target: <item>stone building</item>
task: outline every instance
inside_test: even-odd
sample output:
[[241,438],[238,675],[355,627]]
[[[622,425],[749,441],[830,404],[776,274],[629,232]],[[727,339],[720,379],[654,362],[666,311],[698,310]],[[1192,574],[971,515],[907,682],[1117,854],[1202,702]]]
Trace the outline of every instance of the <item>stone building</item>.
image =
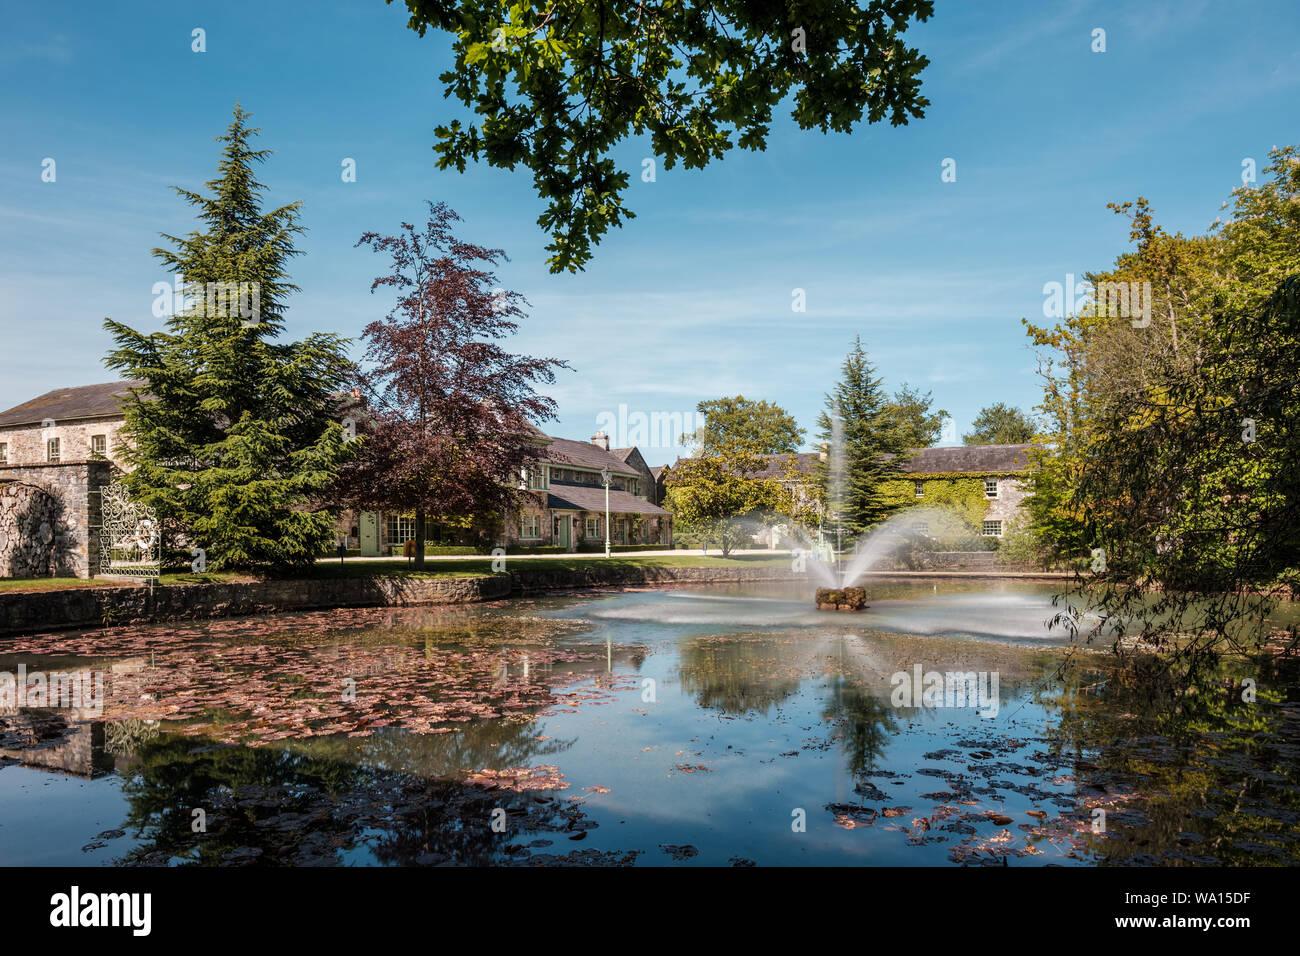
[[[504,516],[496,544],[502,547],[559,549],[566,552],[603,550],[606,531],[606,496],[601,472],[607,471],[610,478],[608,501],[609,536],[612,546],[659,545],[669,549],[672,543],[672,516],[655,502],[656,486],[653,474],[636,447],[610,450],[605,432],[597,432],[588,443],[538,434],[541,457],[528,468],[520,484],[521,498],[518,512]],[[349,527],[350,515],[343,520],[348,532],[355,528],[362,556],[391,554],[414,536],[414,516],[380,512],[362,512]]]
[[74,463],[95,460],[119,462],[121,447],[119,435],[124,424],[122,401],[133,388],[141,387],[143,383],[131,381],[118,381],[84,386],[56,389],[0,413],[0,467]]
[[120,400],[140,383],[123,381],[55,390],[0,413],[0,577],[64,576],[93,577],[98,569],[99,551],[97,536],[100,519],[99,487],[110,482],[121,450],[120,431],[124,423]]
[[[1020,514],[1023,500],[1030,494],[1025,477],[1029,464],[1028,453],[1033,444],[1005,444],[943,447],[914,449],[901,466],[902,477],[912,483],[911,498],[915,505],[924,505],[928,488],[933,491],[935,482],[962,479],[981,481],[986,507],[978,531],[981,536],[1002,537]],[[766,454],[766,466],[752,477],[776,479],[797,499],[811,502],[826,453]],[[769,528],[757,534],[755,543],[772,546],[778,543]],[[660,484],[670,479],[671,469],[665,469],[659,476]]]
[[1002,537],[1020,513],[1022,502],[1029,495],[1024,473],[1030,468],[1028,454],[1033,445],[1027,444],[978,445],[917,449],[901,468],[905,476],[914,482],[913,496],[917,504],[924,504],[927,483],[937,480],[957,478],[981,480],[987,506],[980,531],[983,536]]

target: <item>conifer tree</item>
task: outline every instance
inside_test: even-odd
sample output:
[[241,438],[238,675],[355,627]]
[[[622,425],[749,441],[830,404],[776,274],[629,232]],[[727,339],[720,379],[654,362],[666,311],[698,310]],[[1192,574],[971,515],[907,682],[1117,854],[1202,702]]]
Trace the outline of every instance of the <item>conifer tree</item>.
[[[827,408],[818,417],[819,436],[828,455],[819,468],[827,503],[827,531],[833,533],[840,527],[845,534],[860,534],[889,514],[890,507],[879,493],[880,482],[897,477],[899,471],[897,457],[904,449],[897,447],[897,430],[888,415],[888,398],[858,336],[843,363],[841,379],[827,396]],[[840,452],[836,451],[834,420],[837,414],[840,422]],[[837,454],[844,465],[842,479],[837,482],[835,471]]]
[[182,238],[163,234],[173,247],[153,252],[184,284],[163,331],[146,334],[107,318],[105,324],[116,342],[105,364],[144,384],[134,389],[125,409],[129,492],[158,510],[171,541],[204,549],[209,568],[282,569],[310,564],[332,542],[336,512],[325,505],[337,466],[348,457],[333,395],[350,371],[342,337],[317,332],[298,342],[282,342],[286,298],[295,290],[286,271],[300,227],[298,201],[265,212],[254,168],[272,153],[249,144],[258,130],[247,125],[249,114],[236,105],[231,123],[217,141],[223,144],[216,178],[206,184],[210,196],[174,187],[197,211],[200,227]]

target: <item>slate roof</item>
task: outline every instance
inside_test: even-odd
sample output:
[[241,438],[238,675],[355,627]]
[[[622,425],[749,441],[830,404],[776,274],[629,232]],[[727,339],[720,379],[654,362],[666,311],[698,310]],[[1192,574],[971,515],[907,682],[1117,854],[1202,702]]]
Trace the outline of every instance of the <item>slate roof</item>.
[[[913,455],[900,466],[903,473],[926,474],[961,473],[976,475],[1008,474],[1025,470],[1029,467],[1027,451],[1033,447],[1032,443],[1015,444],[958,446],[915,449]],[[816,472],[818,453],[799,453],[795,455],[785,454],[762,456],[768,460],[768,466],[761,471],[753,473],[751,477],[780,479],[786,475],[788,460],[795,459],[797,473],[810,475]],[[886,459],[896,457],[889,454]]]
[[591,443],[553,437],[540,458],[547,463],[599,470],[607,468],[614,474],[634,476],[641,474],[613,454]]
[[[605,489],[600,487],[553,485],[547,495],[547,508],[553,509],[601,512],[605,511]],[[611,513],[625,514],[668,515],[667,511],[629,493],[611,488],[609,492],[609,509]]]
[[0,426],[38,424],[48,418],[60,422],[72,420],[122,416],[122,400],[132,387],[143,387],[145,382],[125,380],[82,386],[56,389],[0,413]]
[[630,446],[632,447],[610,449],[608,453],[625,462],[632,452],[637,451],[636,446]]
[[901,466],[905,473],[929,474],[944,473],[993,474],[1006,474],[1026,470],[1029,466],[1027,451],[1034,446],[1030,443],[1017,444],[956,446],[921,449]]

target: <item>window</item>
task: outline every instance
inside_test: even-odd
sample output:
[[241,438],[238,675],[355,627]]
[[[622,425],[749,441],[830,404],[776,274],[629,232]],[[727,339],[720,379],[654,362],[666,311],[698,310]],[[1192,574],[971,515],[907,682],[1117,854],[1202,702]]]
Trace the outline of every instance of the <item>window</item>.
[[0,464],[8,464],[7,451],[7,443],[0,443]]
[[52,463],[60,461],[60,438],[52,438],[47,440],[47,461]]
[[984,490],[987,498],[998,498],[998,483],[997,479],[984,479]]
[[386,519],[386,540],[388,545],[400,545],[415,538],[415,518],[411,516],[402,516],[388,515]]
[[107,444],[107,435],[92,435],[90,445],[91,457],[101,459],[106,456]]
[[991,536],[1002,537],[1002,522],[999,520],[985,520],[982,524],[982,536]]
[[914,480],[914,498],[920,498],[924,496],[924,482],[921,480]]
[[587,517],[585,521],[585,532],[584,536],[588,538],[600,538],[600,518]]
[[929,531],[929,527],[928,522],[914,522],[911,529],[915,532],[928,535]]
[[533,513],[522,516],[520,524],[520,538],[541,538],[540,526],[540,514]]
[[528,469],[528,484],[529,488],[537,490],[543,490],[549,487],[547,476],[546,466],[538,464]]

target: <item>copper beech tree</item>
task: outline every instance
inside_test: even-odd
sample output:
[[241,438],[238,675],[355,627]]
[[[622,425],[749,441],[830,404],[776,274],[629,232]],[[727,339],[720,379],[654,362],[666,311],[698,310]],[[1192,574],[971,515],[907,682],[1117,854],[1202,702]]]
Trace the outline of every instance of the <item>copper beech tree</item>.
[[555,418],[555,401],[537,392],[536,385],[554,383],[556,369],[569,367],[561,360],[510,354],[498,341],[516,332],[526,302],[520,294],[498,288],[494,268],[506,257],[503,251],[465,242],[454,236],[453,225],[461,218],[444,203],[429,203],[429,222],[422,229],[405,222],[393,237],[367,231],[358,242],[391,259],[392,271],[373,280],[371,291],[392,290],[398,297],[390,313],[366,326],[358,383],[364,402],[360,451],[340,473],[341,498],[354,507],[415,514],[415,566],[423,566],[427,518],[466,518],[505,515],[516,505],[521,473],[541,450],[535,423]]

